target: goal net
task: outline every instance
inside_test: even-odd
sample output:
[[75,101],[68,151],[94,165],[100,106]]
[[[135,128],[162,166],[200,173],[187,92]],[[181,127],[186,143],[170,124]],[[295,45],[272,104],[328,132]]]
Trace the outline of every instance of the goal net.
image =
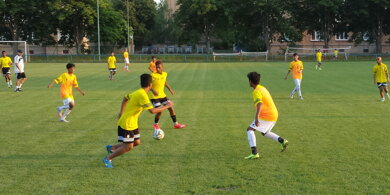
[[330,48],[307,48],[291,47],[287,47],[285,53],[285,60],[286,62],[289,56],[291,57],[294,53],[296,53],[301,56],[314,56],[317,50],[320,49],[324,56],[324,57],[329,56],[334,56],[334,51],[336,48],[338,52],[338,56],[344,56],[346,61],[348,58],[351,47]]
[[217,57],[221,58],[226,57],[233,57],[235,56],[240,59],[241,62],[244,59],[259,59],[261,57],[265,57],[266,62],[268,59],[268,51],[264,52],[247,52],[241,51],[237,53],[217,53],[213,52],[213,58],[215,62]]
[[5,51],[7,52],[7,56],[11,57],[12,60],[16,54],[17,56],[17,50],[21,50],[23,51],[23,55],[26,61],[29,61],[28,48],[28,46],[26,41],[0,41],[0,52]]

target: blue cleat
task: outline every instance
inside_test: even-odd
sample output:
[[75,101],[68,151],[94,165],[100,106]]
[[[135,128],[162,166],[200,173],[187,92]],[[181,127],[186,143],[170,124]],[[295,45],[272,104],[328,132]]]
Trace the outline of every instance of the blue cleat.
[[104,163],[106,168],[113,168],[112,162],[105,157],[104,156],[103,161]]
[[113,153],[111,149],[112,149],[112,146],[110,145],[106,145],[106,149],[108,154],[109,155]]

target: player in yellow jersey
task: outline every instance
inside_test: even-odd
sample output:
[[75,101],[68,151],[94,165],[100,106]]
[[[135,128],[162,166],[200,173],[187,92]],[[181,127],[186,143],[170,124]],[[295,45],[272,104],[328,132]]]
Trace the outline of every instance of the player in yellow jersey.
[[382,64],[382,59],[381,57],[377,57],[376,60],[377,64],[374,66],[372,71],[373,73],[373,78],[374,84],[376,84],[379,90],[381,101],[384,102],[385,100],[384,94],[385,92],[387,96],[390,100],[390,96],[388,93],[387,83],[390,82],[390,80],[387,65],[383,63]]
[[128,94],[123,98],[122,103],[120,108],[118,124],[118,140],[119,144],[111,146],[112,145],[106,145],[106,149],[109,155],[103,158],[104,165],[108,168],[113,168],[112,159],[132,150],[136,146],[140,145],[140,135],[138,127],[138,119],[143,110],[148,110],[150,113],[155,114],[160,112],[173,106],[173,102],[169,101],[166,105],[154,109],[147,94],[152,88],[152,79],[151,75],[147,74],[142,74],[140,78],[141,82],[141,88],[133,92]]
[[152,60],[149,65],[149,69],[152,73],[156,72],[156,68],[155,64],[157,60],[158,59],[154,56],[152,56]]
[[11,64],[12,66],[12,61],[10,57],[8,57],[6,51],[2,51],[2,57],[0,59],[0,65],[2,69],[2,73],[5,78],[6,83],[9,89],[10,87],[11,89],[12,85],[11,75],[10,68]]
[[338,49],[334,49],[333,53],[334,55],[333,54],[333,59],[336,60],[338,59],[338,51],[339,53]]
[[131,71],[129,69],[130,64],[129,57],[128,49],[126,48],[123,54],[123,58],[124,58],[125,65],[122,69],[126,71],[127,72]]
[[[161,61],[156,61],[155,66],[156,64],[156,72],[152,73],[151,72],[152,80],[152,90],[154,90],[157,94],[158,95],[151,93],[153,92],[149,92],[149,97],[155,108],[157,108],[163,105],[166,105],[169,101],[164,91],[165,87],[169,90],[172,95],[174,95],[174,92],[166,80],[168,75],[167,73],[163,71],[163,62]],[[172,107],[168,109],[170,113],[171,118],[174,124],[173,128],[180,129],[180,128],[184,128],[186,125],[178,123],[176,118],[176,114],[173,108],[174,107]],[[160,128],[158,123],[162,114],[162,112],[160,112],[155,115],[154,124],[153,126],[155,130],[161,129]]]
[[278,118],[278,113],[277,109],[269,92],[263,85],[259,85],[260,81],[260,74],[256,72],[251,72],[247,74],[249,81],[250,87],[254,89],[252,93],[253,101],[254,105],[256,109],[256,113],[254,117],[254,121],[251,123],[247,129],[247,136],[249,144],[251,148],[251,154],[244,159],[256,159],[260,157],[259,153],[257,152],[255,131],[259,131],[262,135],[271,139],[281,144],[281,152],[285,151],[288,145],[288,141],[279,136],[271,131],[275,124]]
[[[79,87],[76,75],[74,74],[75,68],[75,64],[69,63],[66,66],[66,67],[68,71],[62,74],[51,83],[47,87],[50,88],[55,84],[61,84],[60,91],[60,95],[63,101],[64,106],[61,106],[57,107],[57,113],[59,117],[61,122],[70,122],[66,120],[66,118],[70,113],[73,109],[75,105],[72,89],[73,87],[76,89],[84,96],[85,94]],[[63,113],[61,111],[65,110]]]
[[111,52],[111,56],[109,56],[107,61],[108,69],[110,74],[109,75],[109,80],[113,80],[113,77],[116,73],[116,58],[114,52]]
[[316,58],[317,62],[316,69],[321,70],[323,69],[321,67],[322,63],[323,55],[320,49],[318,49],[316,53]]
[[292,72],[292,77],[295,84],[295,88],[293,90],[290,94],[290,97],[292,100],[295,93],[295,92],[299,92],[298,93],[300,100],[304,100],[303,99],[301,91],[301,83],[302,79],[303,65],[302,61],[299,60],[299,57],[297,53],[294,53],[293,56],[293,60],[294,61],[290,62],[290,66],[288,71],[284,79],[287,80],[287,78],[290,72]]

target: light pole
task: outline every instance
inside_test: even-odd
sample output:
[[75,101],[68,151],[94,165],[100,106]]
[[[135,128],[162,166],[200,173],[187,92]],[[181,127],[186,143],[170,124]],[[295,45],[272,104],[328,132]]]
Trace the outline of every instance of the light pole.
[[132,50],[130,48],[130,34],[129,19],[129,11],[128,0],[126,0],[127,16],[127,44],[128,52],[132,53]]
[[101,55],[100,44],[100,20],[99,5],[99,0],[97,0],[97,17],[98,33],[98,60],[100,63],[101,59]]

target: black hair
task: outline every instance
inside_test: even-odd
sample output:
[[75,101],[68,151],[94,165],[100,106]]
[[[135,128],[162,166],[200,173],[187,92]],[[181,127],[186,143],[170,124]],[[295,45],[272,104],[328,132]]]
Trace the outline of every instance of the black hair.
[[160,60],[159,60],[157,61],[156,61],[155,65],[158,66],[156,65],[160,65],[164,63]]
[[156,58],[156,56],[152,56],[152,59]]
[[18,53],[23,53],[22,50],[17,50]]
[[76,65],[72,63],[68,63],[66,66],[67,69],[69,69],[76,66]]
[[249,80],[250,82],[251,80],[251,83],[258,85],[260,82],[261,75],[259,73],[255,72],[251,72],[247,74],[247,76]]
[[294,53],[293,56],[294,57],[298,55],[297,53]]
[[141,83],[141,87],[144,88],[148,87],[152,82],[152,78],[150,74],[147,74],[145,73],[141,75],[140,78]]
[[6,53],[6,51],[2,51],[2,53]]

